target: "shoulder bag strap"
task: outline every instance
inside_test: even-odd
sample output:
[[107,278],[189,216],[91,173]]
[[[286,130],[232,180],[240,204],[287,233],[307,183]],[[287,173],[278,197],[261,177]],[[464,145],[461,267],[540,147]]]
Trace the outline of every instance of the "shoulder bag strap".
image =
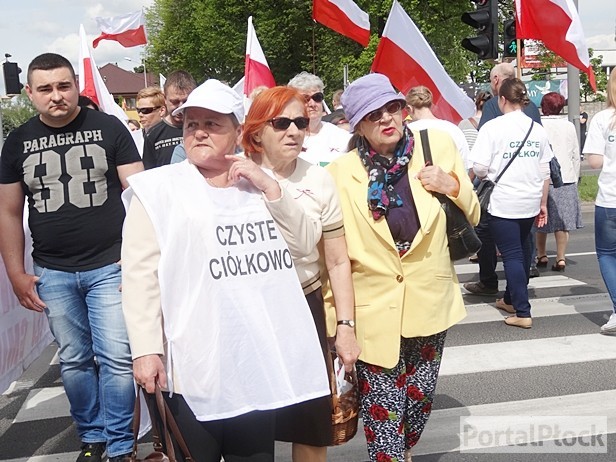
[[522,142],[515,153],[505,167],[496,178],[494,181],[495,184],[499,181],[502,176],[511,164],[513,160],[517,157],[526,141],[528,138],[532,130],[534,125],[534,122],[535,121],[531,120],[531,125]]
[[[428,134],[428,130],[423,128],[420,132],[420,136],[422,147],[424,159],[426,165],[434,165],[431,150]],[[431,192],[441,203],[445,202],[447,199],[444,194],[435,192]]]
[[427,129],[421,129],[420,132],[420,137],[422,145],[424,161],[425,161],[427,165],[433,165],[433,161],[431,153],[430,143],[429,142],[428,133]]
[[[173,434],[177,443],[184,456],[185,462],[190,462],[194,460],[191,455],[187,445],[175,420],[167,404],[164,400],[159,384],[156,381],[155,388],[155,395],[157,406],[163,422],[163,429],[168,452],[167,456],[171,459],[171,453],[173,453],[173,446],[171,442],[170,434]],[[172,457],[176,457],[174,453]]]

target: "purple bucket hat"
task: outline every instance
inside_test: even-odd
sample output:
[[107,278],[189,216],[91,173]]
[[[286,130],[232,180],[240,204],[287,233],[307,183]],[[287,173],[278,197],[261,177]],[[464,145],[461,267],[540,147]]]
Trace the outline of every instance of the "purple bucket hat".
[[363,118],[369,113],[377,109],[394,100],[402,100],[406,106],[406,101],[404,95],[394,89],[390,81],[385,75],[377,73],[371,73],[356,80],[347,87],[341,97],[341,103],[343,106],[351,127],[351,131],[354,132],[356,127]]

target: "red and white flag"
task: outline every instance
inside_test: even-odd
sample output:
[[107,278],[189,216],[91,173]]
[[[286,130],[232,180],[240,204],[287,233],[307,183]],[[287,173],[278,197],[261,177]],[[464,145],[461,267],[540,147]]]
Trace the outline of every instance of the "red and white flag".
[[405,94],[412,88],[419,85],[423,85],[429,88],[433,95],[433,102],[432,111],[436,117],[457,123],[461,120],[473,116],[475,109],[474,102],[463,92],[449,76],[425,39],[417,27],[398,2],[394,0],[392,7],[381,38],[372,66],[372,71],[387,75],[395,87]]
[[93,47],[96,48],[101,40],[113,40],[118,42],[125,47],[132,47],[147,44],[145,25],[145,20],[142,10],[136,12],[109,18],[96,17],[95,19],[101,31],[101,35],[93,40]]
[[248,97],[254,89],[259,86],[265,86],[269,88],[274,87],[276,84],[256,34],[252,21],[252,15],[248,19],[247,43],[246,48],[244,85],[243,92]]
[[370,28],[369,15],[358,7],[358,6],[353,0],[313,0],[313,11],[312,18],[323,25],[359,43],[365,47],[368,45],[370,38]]
[[592,87],[596,92],[596,85],[594,73],[591,65],[582,25],[576,7],[572,0],[516,0],[516,34],[518,39],[532,39],[541,40],[547,48],[561,57],[570,64],[586,73]]
[[80,95],[87,96],[99,106],[100,110],[110,115],[114,115],[124,122],[128,121],[128,116],[115,101],[109,92],[91,54],[83,25],[80,25],[80,45],[79,68],[79,91]]

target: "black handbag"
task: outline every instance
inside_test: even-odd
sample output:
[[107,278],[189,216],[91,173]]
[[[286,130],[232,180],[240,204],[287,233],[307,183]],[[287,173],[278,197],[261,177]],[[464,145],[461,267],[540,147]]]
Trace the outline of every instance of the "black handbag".
[[481,209],[482,214],[487,213],[491,195],[495,186],[516,157],[517,157],[531,132],[534,125],[534,121],[531,121],[531,125],[518,149],[507,164],[499,174],[494,181],[492,181],[486,178],[482,180],[476,189],[476,191]]
[[[481,246],[481,241],[463,211],[450,199],[445,194],[431,192],[439,201],[446,215],[446,227],[450,257],[453,261],[468,257],[478,252]],[[433,164],[427,129],[422,129],[420,134],[425,162],[431,165]]]
[[564,185],[561,172],[561,167],[559,162],[555,156],[553,156],[549,163],[550,167],[550,177],[553,188],[558,188]]

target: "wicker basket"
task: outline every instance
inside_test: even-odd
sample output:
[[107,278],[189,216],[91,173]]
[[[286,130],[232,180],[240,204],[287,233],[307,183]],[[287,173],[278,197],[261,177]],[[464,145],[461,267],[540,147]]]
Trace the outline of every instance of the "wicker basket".
[[335,373],[333,367],[333,361],[330,361],[329,368],[331,394],[332,398],[332,436],[329,446],[335,446],[340,445],[349,441],[354,437],[358,429],[359,411],[359,400],[357,384],[357,378],[355,368],[351,373],[347,373],[345,379],[349,382],[353,384],[353,388],[339,396],[337,394],[337,389]]

